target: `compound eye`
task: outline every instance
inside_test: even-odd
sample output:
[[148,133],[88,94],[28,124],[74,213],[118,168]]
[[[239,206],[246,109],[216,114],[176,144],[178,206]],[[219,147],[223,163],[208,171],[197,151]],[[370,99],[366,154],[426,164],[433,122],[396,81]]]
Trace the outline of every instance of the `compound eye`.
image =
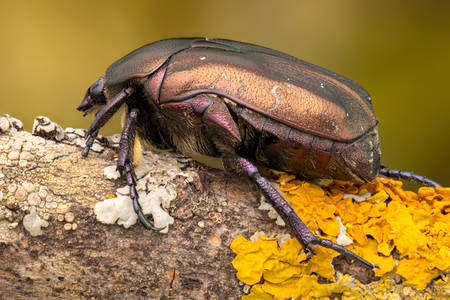
[[103,85],[99,83],[94,83],[89,89],[89,93],[93,101],[97,104],[101,104],[106,103],[106,98],[103,92]]

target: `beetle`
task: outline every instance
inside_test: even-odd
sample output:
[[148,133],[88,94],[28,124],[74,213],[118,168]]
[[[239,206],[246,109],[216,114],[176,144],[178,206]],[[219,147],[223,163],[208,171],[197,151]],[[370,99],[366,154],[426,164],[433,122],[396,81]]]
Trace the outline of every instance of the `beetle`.
[[290,206],[259,172],[256,165],[296,174],[305,179],[330,178],[362,183],[374,180],[377,175],[414,180],[426,185],[437,186],[436,182],[416,174],[390,169],[380,164],[380,146],[377,127],[378,122],[368,92],[354,81],[330,71],[281,52],[252,44],[222,39],[192,38],[177,38],[158,41],[141,47],[113,63],[97,81],[89,87],[83,100],[77,109],[87,114],[98,109],[93,122],[86,133],[87,142],[81,154],[86,157],[100,129],[121,107],[125,105],[125,117],[119,148],[117,168],[129,187],[134,209],[146,228],[157,230],[144,215],[138,200],[134,167],[138,160],[141,145],[164,150],[173,149],[189,156],[203,155],[221,158],[224,169],[235,174],[244,175],[253,181],[289,225],[300,242],[306,246],[319,245],[333,249],[371,268],[370,263],[341,246],[316,236],[309,230]]

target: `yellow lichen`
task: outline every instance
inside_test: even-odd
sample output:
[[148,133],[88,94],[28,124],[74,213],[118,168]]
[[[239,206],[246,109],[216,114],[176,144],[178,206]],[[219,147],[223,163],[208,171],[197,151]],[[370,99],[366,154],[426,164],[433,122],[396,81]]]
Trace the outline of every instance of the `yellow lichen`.
[[273,238],[260,237],[257,242],[251,242],[240,236],[233,241],[231,248],[237,255],[232,264],[238,271],[237,278],[250,286],[264,279],[264,283],[253,286],[250,294],[243,297],[243,299],[284,299],[290,297],[297,299],[308,299],[308,297],[324,297],[334,293],[341,293],[348,292],[353,289],[359,284],[348,275],[335,282],[324,284],[318,282],[319,276],[334,282],[334,270],[331,264],[332,258],[338,254],[326,248],[316,248],[316,255],[306,262],[306,254],[301,252],[302,247],[297,240],[293,238],[288,240],[278,249],[277,244],[277,239]]
[[273,251],[277,249],[277,239],[275,238],[260,237],[257,243],[248,241],[243,237],[239,236],[231,243],[231,249],[236,253],[240,253],[233,261],[233,266],[238,270],[237,274],[237,278],[241,281],[249,285],[252,285],[260,281],[264,268],[264,262],[272,255]]
[[[232,244],[232,249],[237,255],[232,265],[238,270],[237,276],[242,282],[253,286],[249,295],[243,296],[244,300],[259,299],[284,299],[289,296],[295,299],[303,299],[327,297],[333,294],[341,294],[343,299],[361,298],[376,299],[385,292],[384,298],[410,297],[413,293],[419,299],[425,299],[434,291],[436,298],[450,296],[450,285],[446,273],[450,272],[450,188],[439,188],[421,187],[417,193],[403,190],[401,182],[383,178],[379,178],[371,183],[360,185],[347,182],[335,181],[325,188],[295,179],[293,175],[284,174],[279,177],[280,188],[285,198],[310,229],[314,232],[320,232],[324,238],[334,241],[339,233],[338,215],[347,230],[347,235],[354,243],[346,247],[376,265],[375,275],[383,278],[379,281],[364,286],[347,275],[337,279],[331,261],[338,253],[318,246],[313,256],[307,261],[301,246],[296,239],[290,239],[278,248],[276,239],[262,237],[256,242],[251,242],[239,236]],[[394,273],[404,278],[404,289],[399,289],[391,277]],[[318,277],[326,279],[329,283],[319,283]],[[437,280],[430,286],[430,282],[440,276]]]

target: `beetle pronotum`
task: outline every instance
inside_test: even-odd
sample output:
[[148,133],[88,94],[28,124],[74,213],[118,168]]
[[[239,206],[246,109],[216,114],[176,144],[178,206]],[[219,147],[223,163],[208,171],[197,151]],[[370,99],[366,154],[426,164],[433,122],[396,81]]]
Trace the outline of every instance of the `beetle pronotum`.
[[117,167],[129,186],[134,208],[141,222],[148,228],[155,229],[142,212],[137,196],[134,163],[141,144],[163,149],[174,149],[186,155],[203,155],[221,158],[225,170],[246,176],[252,180],[290,226],[298,239],[306,246],[318,244],[333,249],[370,267],[370,263],[339,245],[314,235],[301,220],[290,206],[259,172],[255,164],[296,174],[306,179],[317,178],[341,179],[361,183],[374,180],[377,175],[414,180],[427,185],[438,185],[434,181],[412,173],[388,169],[380,164],[380,150],[376,119],[369,94],[355,82],[335,73],[280,52],[259,46],[224,39],[180,38],[159,41],[139,48],[112,64],[106,71],[88,90],[78,109],[86,114],[101,106],[87,133],[87,143],[81,155],[86,156],[100,129],[121,106],[126,105],[126,117],[123,127]]

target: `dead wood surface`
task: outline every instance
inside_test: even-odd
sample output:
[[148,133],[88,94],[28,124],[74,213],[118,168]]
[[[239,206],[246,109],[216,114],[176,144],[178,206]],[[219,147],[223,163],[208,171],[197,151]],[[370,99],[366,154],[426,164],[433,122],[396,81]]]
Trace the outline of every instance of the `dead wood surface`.
[[[192,184],[180,177],[176,181],[177,198],[171,203],[169,213],[176,220],[167,234],[152,232],[137,224],[128,229],[115,225],[104,225],[97,221],[94,212],[94,205],[114,192],[119,181],[108,180],[103,174],[103,169],[112,164],[115,151],[107,148],[100,154],[91,152],[87,158],[81,158],[81,148],[34,136],[24,131],[0,135],[0,299],[226,299],[239,299],[243,290],[237,279],[231,263],[234,256],[229,247],[233,239],[241,234],[248,238],[259,230],[271,234],[286,232],[267,217],[267,213],[257,209],[259,194],[247,179],[232,177],[222,171],[211,169],[190,161],[187,167],[196,174]],[[48,220],[49,226],[42,229],[44,234],[32,237],[22,224],[23,217],[28,214],[33,204],[41,217]],[[72,222],[60,221],[71,212],[75,218]],[[69,227],[77,226],[76,230],[66,230],[64,226]]]

